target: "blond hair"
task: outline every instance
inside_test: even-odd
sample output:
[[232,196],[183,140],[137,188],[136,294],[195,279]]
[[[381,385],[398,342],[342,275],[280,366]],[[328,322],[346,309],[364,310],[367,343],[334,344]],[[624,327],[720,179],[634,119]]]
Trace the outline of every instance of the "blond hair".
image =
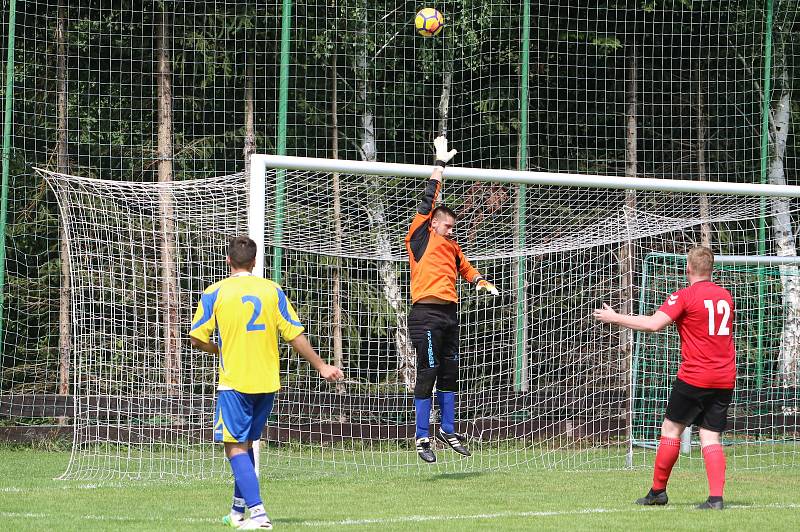
[[689,250],[687,254],[687,263],[691,268],[693,274],[700,276],[706,276],[710,277],[713,269],[714,261],[714,257],[713,253],[708,247],[698,246]]

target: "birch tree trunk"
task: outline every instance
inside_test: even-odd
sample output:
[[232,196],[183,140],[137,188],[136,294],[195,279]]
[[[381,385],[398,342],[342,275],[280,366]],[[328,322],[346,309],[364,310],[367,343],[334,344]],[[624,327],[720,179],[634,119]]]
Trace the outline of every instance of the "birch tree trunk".
[[443,82],[439,108],[439,121],[438,134],[446,136],[447,134],[447,121],[449,114],[449,101],[452,83],[452,69],[448,67],[443,75]]
[[[181,364],[179,337],[178,304],[176,270],[176,248],[174,222],[174,200],[167,187],[160,190],[159,206],[161,305],[163,327],[165,370],[165,382],[168,394],[175,395],[180,393],[181,376],[180,378]],[[157,16],[157,50],[158,68],[157,72],[158,92],[158,182],[165,185],[173,181],[172,104],[172,87],[170,55],[168,49],[171,39],[165,4],[162,4]]]
[[[392,309],[396,317],[395,339],[398,356],[398,370],[400,379],[410,392],[415,385],[415,355],[408,333],[406,310],[396,270],[391,259],[391,244],[386,230],[385,207],[385,200],[379,191],[386,185],[380,177],[374,176],[369,181],[370,189],[375,192],[373,201],[369,201],[365,206],[376,239],[377,263],[384,296]],[[369,67],[367,26],[362,24],[363,44],[360,48],[356,67],[362,74],[357,81],[359,85],[357,96],[362,109],[360,154],[364,161],[376,161],[375,120],[372,104],[368,97],[368,73]]]
[[[782,385],[789,387],[797,387],[800,383],[798,378],[800,354],[800,281],[798,267],[785,265],[780,267],[780,273],[783,297],[784,320],[778,364],[778,369]],[[786,185],[784,161],[791,119],[791,83],[784,49],[779,45],[775,46],[774,63],[774,71],[778,73],[775,80],[775,92],[779,94],[775,107],[770,109],[770,131],[773,143],[768,169],[769,184]],[[773,229],[777,256],[796,256],[795,234],[792,223],[790,202],[784,198],[772,198],[771,203],[771,211],[773,218]]]
[[254,105],[254,67],[251,59],[249,59],[245,69],[245,91],[244,95],[245,99],[244,105],[245,123],[245,132],[243,152],[245,175],[249,176],[250,172],[250,157],[255,151]]

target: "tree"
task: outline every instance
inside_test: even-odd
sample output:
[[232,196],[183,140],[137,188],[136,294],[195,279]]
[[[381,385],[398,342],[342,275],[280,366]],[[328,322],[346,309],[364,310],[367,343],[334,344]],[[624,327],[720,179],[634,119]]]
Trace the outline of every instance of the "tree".
[[[769,119],[769,130],[771,150],[768,168],[768,179],[771,184],[786,185],[785,157],[791,122],[792,86],[788,53],[791,42],[797,38],[793,35],[792,20],[788,18],[788,10],[792,9],[793,2],[778,2],[776,13],[788,19],[776,24],[775,41],[773,57],[774,91],[777,96],[770,102]],[[780,273],[784,302],[784,319],[779,356],[779,374],[783,385],[794,387],[800,384],[800,273],[796,266],[781,265]],[[792,208],[788,198],[773,198],[770,203],[773,222],[773,235],[775,240],[777,256],[797,256],[795,231],[792,222]]]
[[[181,371],[179,317],[178,312],[179,300],[177,290],[177,268],[174,202],[168,187],[162,187],[159,194],[160,269],[161,281],[161,310],[162,314],[165,364],[165,383],[169,394],[180,394]],[[161,3],[156,22],[158,71],[156,75],[158,84],[158,182],[165,185],[173,181],[172,100],[173,96],[171,62],[168,50],[170,42],[170,24],[165,3]]]
[[[61,285],[59,293],[59,382],[58,393],[64,395],[70,394],[70,368],[72,347],[71,326],[71,293],[70,289],[71,283],[69,267],[69,250],[64,225],[61,223],[59,230],[59,247],[61,279]],[[57,53],[57,171],[65,174],[69,173],[67,117],[68,102],[66,56],[66,38],[67,12],[65,2],[60,0],[57,11],[56,41]]]

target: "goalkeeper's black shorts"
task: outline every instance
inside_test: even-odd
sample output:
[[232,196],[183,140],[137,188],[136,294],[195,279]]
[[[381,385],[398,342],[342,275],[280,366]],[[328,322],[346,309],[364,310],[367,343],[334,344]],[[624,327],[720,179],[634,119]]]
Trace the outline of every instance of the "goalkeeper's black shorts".
[[459,323],[456,303],[440,304],[417,303],[412,306],[408,319],[408,327],[410,339],[416,351],[417,365],[417,370],[440,367],[443,360],[458,361],[459,337]]
[[671,391],[665,415],[668,420],[684,425],[696,425],[711,431],[720,433],[725,430],[727,423],[727,415],[729,406],[732,400],[733,389],[705,388],[696,387],[676,378]]

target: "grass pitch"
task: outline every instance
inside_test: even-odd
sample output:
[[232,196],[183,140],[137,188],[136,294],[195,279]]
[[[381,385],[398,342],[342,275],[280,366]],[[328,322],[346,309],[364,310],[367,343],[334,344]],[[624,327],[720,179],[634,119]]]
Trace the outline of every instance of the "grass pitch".
[[[728,508],[722,512],[702,512],[692,509],[708,495],[702,460],[684,461],[672,476],[669,489],[670,503],[667,507],[641,508],[631,502],[646,492],[652,475],[649,469],[581,472],[523,468],[481,473],[436,473],[367,471],[321,474],[309,467],[273,473],[262,468],[262,494],[276,530],[451,530],[455,529],[518,530],[796,530],[800,508],[800,468],[775,468],[729,472],[725,501]],[[3,530],[225,530],[220,519],[227,512],[232,490],[231,482],[215,481],[164,482],[152,481],[106,481],[98,482],[54,480],[65,470],[70,453],[19,447],[0,447],[0,516]]]

